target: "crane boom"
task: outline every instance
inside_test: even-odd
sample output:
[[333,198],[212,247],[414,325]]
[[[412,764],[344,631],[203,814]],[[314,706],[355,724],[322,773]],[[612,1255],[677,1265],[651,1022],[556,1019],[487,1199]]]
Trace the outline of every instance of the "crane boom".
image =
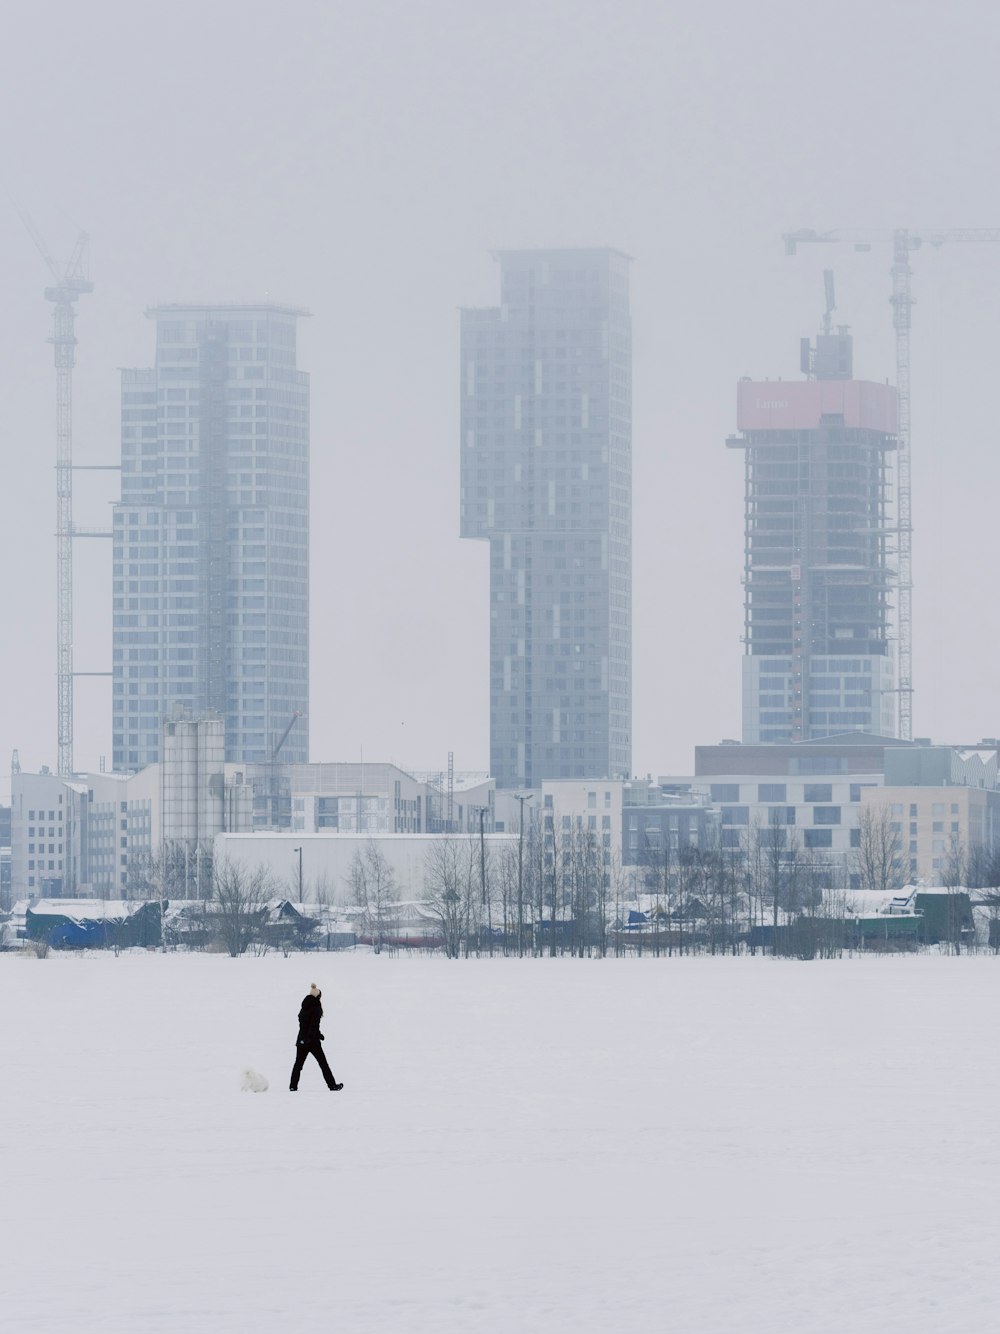
[[298,719],[302,716],[301,711],[294,711],[285,729],[277,743],[273,749],[271,758],[272,762],[276,761],[278,755]]

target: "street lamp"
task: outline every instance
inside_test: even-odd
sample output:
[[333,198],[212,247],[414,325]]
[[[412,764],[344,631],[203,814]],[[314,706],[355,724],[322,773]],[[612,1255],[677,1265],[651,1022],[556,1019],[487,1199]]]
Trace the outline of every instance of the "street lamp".
[[292,850],[298,854],[298,897],[300,904],[303,900],[303,863],[302,858],[303,852],[302,845]]
[[530,801],[533,794],[514,794],[515,798],[519,803],[518,884],[518,955],[523,956],[523,812],[525,802]]
[[481,904],[487,907],[489,946],[491,957],[493,952],[492,917],[491,904],[488,900],[486,886],[485,842],[484,827],[485,816],[489,808],[481,805],[474,808],[478,813],[479,817],[480,845],[481,895]]

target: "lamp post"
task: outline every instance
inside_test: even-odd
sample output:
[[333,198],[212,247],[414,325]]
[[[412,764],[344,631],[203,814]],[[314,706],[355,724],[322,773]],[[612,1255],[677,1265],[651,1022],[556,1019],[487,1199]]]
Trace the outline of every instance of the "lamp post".
[[517,904],[518,918],[518,930],[517,937],[518,955],[523,956],[523,818],[524,804],[532,799],[532,793],[526,794],[514,794],[516,799],[519,803],[519,831],[518,854],[518,900]]
[[488,808],[481,805],[475,808],[478,812],[479,817],[480,837],[481,900],[481,904],[487,907],[488,930],[490,955],[492,956],[493,950],[492,921],[492,907],[487,895],[486,884],[486,872],[484,822]]
[[292,850],[298,854],[298,896],[300,904],[303,900],[303,859],[302,861],[303,852],[302,845]]

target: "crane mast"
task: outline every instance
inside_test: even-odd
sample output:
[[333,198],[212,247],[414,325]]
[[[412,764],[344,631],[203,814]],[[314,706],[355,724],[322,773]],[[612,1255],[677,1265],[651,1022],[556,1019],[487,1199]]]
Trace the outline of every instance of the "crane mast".
[[898,734],[900,739],[911,740],[913,733],[912,710],[912,552],[910,342],[912,304],[910,254],[926,241],[935,249],[948,242],[1000,242],[1000,228],[912,229],[898,228],[890,232],[851,230],[818,231],[805,229],[783,235],[786,253],[793,256],[801,243],[851,242],[857,250],[867,251],[876,242],[890,242],[893,250],[891,303],[895,336],[896,381],[898,400],[897,458],[898,592],[897,626],[898,708]]
[[54,285],[44,289],[45,298],[53,304],[53,344],[56,376],[56,463],[57,617],[57,715],[58,775],[70,775],[74,769],[73,672],[73,543],[72,374],[75,363],[75,303],[79,296],[93,291],[93,284],[85,276],[88,242],[85,232],[79,235],[71,259],[62,268],[54,261],[33,221],[19,206],[14,205],[54,279]]
[[911,243],[908,231],[900,229],[894,232],[891,299],[895,335],[897,404],[898,408],[896,461],[897,513],[898,607],[897,611],[898,733],[900,739],[912,740],[912,530],[911,497],[910,386],[911,270],[909,262]]

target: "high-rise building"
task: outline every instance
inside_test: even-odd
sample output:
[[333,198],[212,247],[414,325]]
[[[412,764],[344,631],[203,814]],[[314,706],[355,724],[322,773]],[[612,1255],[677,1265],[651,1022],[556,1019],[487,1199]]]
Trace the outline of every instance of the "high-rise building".
[[113,766],[132,771],[159,759],[162,723],[180,704],[196,718],[213,711],[225,720],[225,759],[241,762],[266,760],[294,714],[300,714],[282,749],[283,760],[303,762],[308,758],[308,650],[309,381],[296,366],[297,320],[303,311],[266,304],[257,306],[162,306],[147,312],[156,324],[156,367],[122,372],[122,494],[113,516]]
[[490,654],[491,770],[500,787],[539,787],[545,779],[628,776],[630,765],[631,697],[631,332],[628,257],[612,249],[500,251],[501,304],[497,308],[463,310],[461,320],[461,535],[490,543]]
[[887,520],[891,452],[895,446],[898,398],[892,386],[853,379],[853,340],[844,327],[802,344],[801,367],[807,378],[800,381],[741,381],[738,387],[738,435],[726,443],[745,452],[745,619],[743,671],[743,739],[744,743],[803,741],[852,730],[896,736],[895,674],[889,634],[891,571],[888,561],[889,526]]

